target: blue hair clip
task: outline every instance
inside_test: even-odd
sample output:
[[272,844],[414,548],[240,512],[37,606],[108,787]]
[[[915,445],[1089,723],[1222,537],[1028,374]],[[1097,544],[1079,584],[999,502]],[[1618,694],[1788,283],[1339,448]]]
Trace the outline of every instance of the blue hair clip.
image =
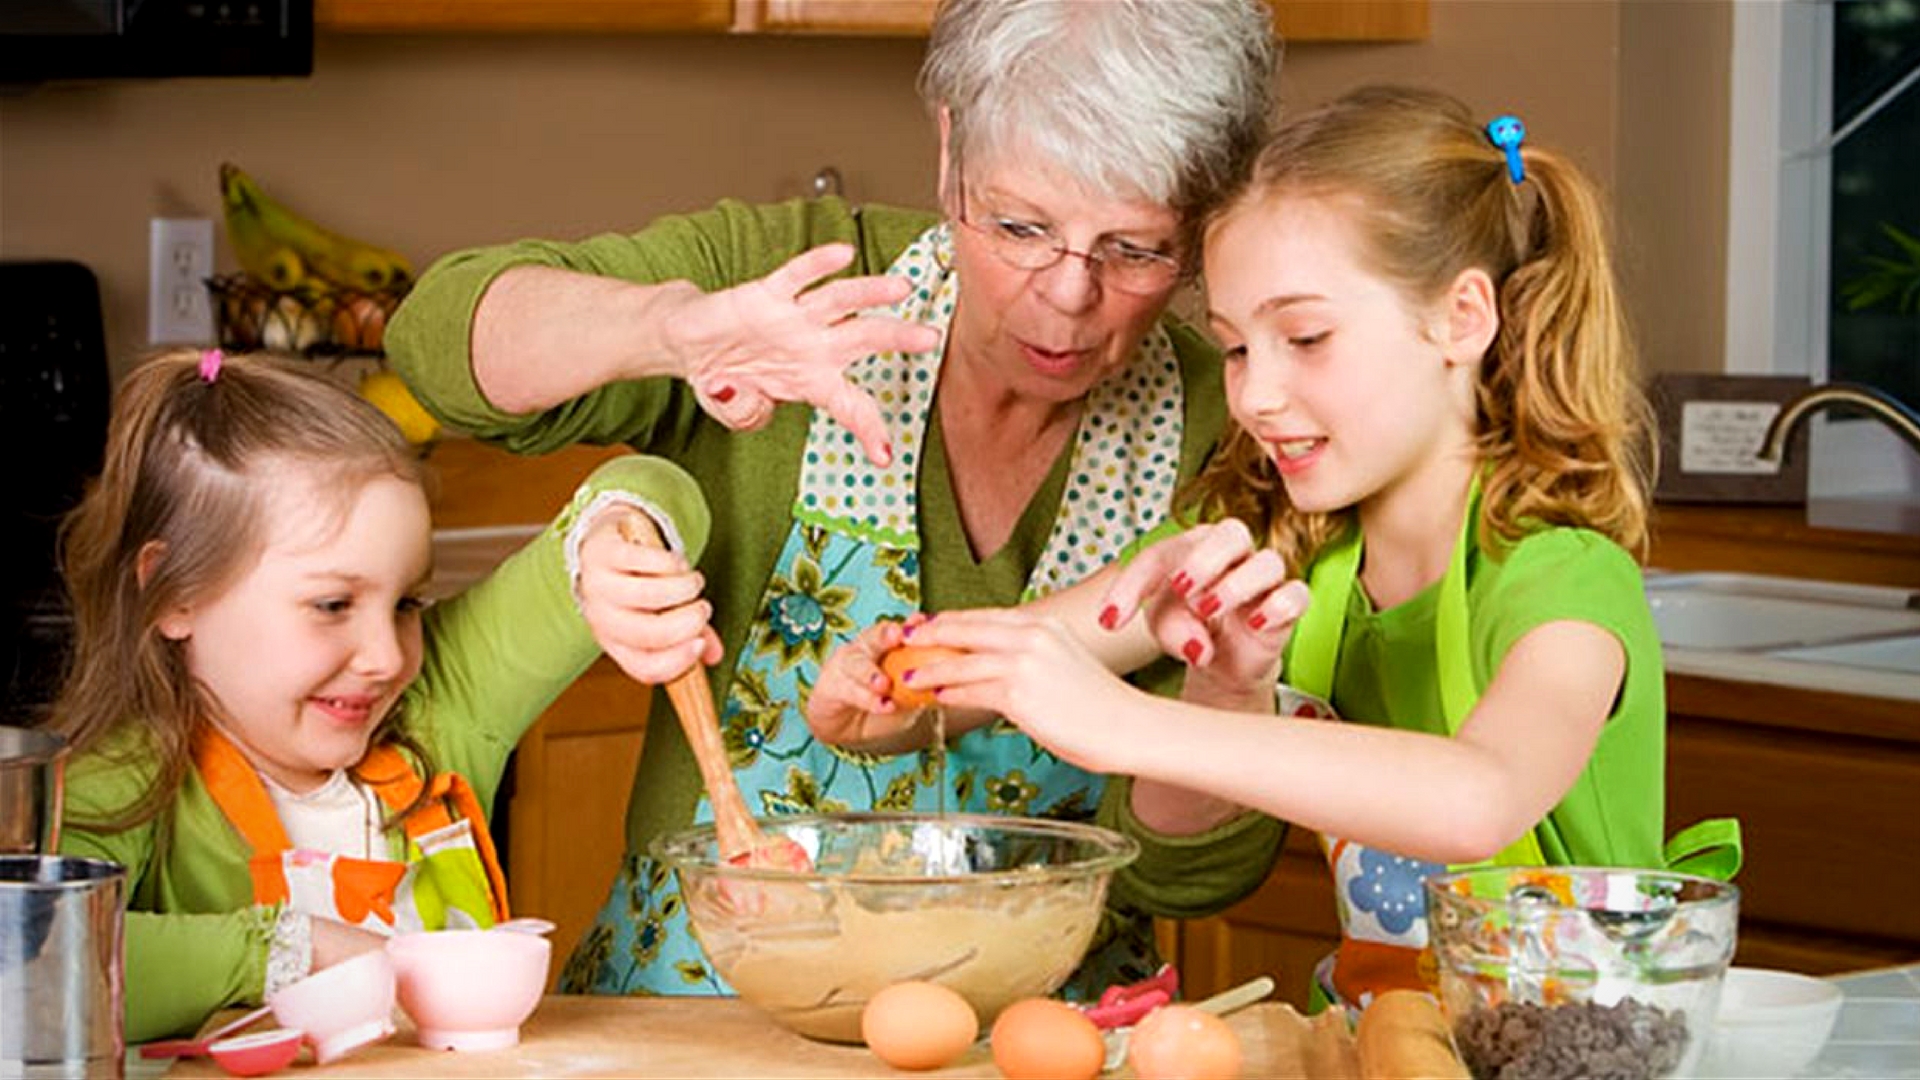
[[1487,125],[1486,132],[1493,145],[1504,151],[1510,180],[1517,185],[1524,181],[1525,173],[1520,151],[1520,147],[1525,136],[1525,126],[1517,116],[1503,115],[1496,118]]

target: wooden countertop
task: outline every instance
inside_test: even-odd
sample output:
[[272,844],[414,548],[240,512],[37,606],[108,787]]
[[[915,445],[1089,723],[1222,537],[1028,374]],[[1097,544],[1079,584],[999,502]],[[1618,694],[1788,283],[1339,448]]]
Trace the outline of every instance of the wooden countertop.
[[[492,1052],[437,1052],[420,1047],[406,1028],[389,1040],[357,1051],[325,1067],[313,1066],[306,1050],[292,1071],[301,1076],[410,1077],[672,1077],[676,1078],[799,1077],[867,1078],[912,1075],[940,1078],[1000,1077],[985,1046],[977,1043],[952,1065],[925,1073],[906,1074],[887,1066],[863,1047],[819,1043],[781,1028],[755,1008],[734,998],[640,997],[549,995],[524,1027],[519,1046]],[[1244,1076],[1306,1076],[1310,1024],[1288,1005],[1267,1002],[1233,1013],[1226,1020],[1240,1038],[1245,1058]],[[225,1073],[208,1058],[181,1060],[166,1074],[170,1077],[225,1077]]]
[[1905,501],[1864,499],[1816,500],[1807,506],[1760,506],[1657,503],[1652,519],[1653,542],[1650,565],[1662,569],[1740,571],[1913,588],[1920,587],[1920,504]]

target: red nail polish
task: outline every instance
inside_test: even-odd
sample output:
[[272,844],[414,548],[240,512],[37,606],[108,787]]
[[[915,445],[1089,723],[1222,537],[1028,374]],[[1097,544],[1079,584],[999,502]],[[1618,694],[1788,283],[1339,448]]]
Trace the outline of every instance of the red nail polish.
[[1108,605],[1100,612],[1098,620],[1102,628],[1111,631],[1118,624],[1119,612],[1116,605]]
[[908,669],[901,675],[901,683],[908,685],[912,685],[917,669]]
[[917,624],[908,624],[903,627],[902,634],[903,639],[910,639],[917,628]]
[[1184,656],[1189,664],[1198,663],[1203,650],[1203,644],[1196,639],[1187,642],[1182,651]]
[[1210,594],[1201,601],[1197,613],[1203,618],[1209,618],[1220,609],[1222,603],[1217,594]]
[[734,397],[736,393],[735,389],[730,386],[721,386],[716,389],[711,396],[718,402],[724,404],[731,401]]
[[1183,570],[1177,573],[1170,581],[1170,587],[1176,595],[1183,596],[1191,589],[1193,582]]
[[1248,620],[1248,626],[1254,630],[1258,630],[1266,626],[1267,620],[1263,612],[1255,612]]

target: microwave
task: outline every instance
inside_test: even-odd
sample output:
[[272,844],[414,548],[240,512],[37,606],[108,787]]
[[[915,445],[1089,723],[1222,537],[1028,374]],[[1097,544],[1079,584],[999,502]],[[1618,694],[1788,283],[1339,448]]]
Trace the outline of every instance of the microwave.
[[309,76],[312,71],[314,0],[0,0],[0,84],[29,84],[52,80],[134,78],[247,76]]

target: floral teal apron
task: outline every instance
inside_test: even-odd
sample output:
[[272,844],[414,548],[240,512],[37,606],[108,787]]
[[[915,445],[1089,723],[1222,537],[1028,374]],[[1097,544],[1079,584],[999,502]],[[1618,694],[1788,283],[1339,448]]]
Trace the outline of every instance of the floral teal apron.
[[[1098,804],[1104,780],[1057,759],[1003,720],[968,733],[947,748],[945,793],[937,791],[937,754],[881,756],[843,750],[815,741],[799,713],[822,663],[833,650],[876,621],[903,618],[921,609],[917,477],[944,346],[922,354],[879,354],[849,368],[849,376],[878,401],[896,451],[887,467],[870,464],[849,432],[821,411],[811,420],[789,532],[761,599],[721,707],[721,723],[741,790],[756,815],[854,811],[947,811],[1088,820]],[[1041,597],[1098,569],[1167,514],[1177,476],[1183,433],[1183,395],[1177,356],[1164,329],[1155,325],[1128,366],[1092,389],[1077,433],[1060,510],[1021,596]],[[619,994],[730,994],[690,933],[675,877],[644,853],[629,853],[611,896],[562,975],[563,991]],[[951,228],[943,223],[914,240],[888,271],[918,285],[893,315],[947,330],[958,287],[951,268]],[[1149,918],[1118,918],[1110,911],[1082,967],[1065,991],[1096,994],[1107,985],[1145,978],[1157,966]],[[711,821],[711,807],[702,797],[694,820]]]
[[[1331,870],[1342,935],[1338,948],[1317,965],[1311,990],[1315,1009],[1331,1001],[1364,1008],[1375,994],[1394,988],[1427,989],[1427,931],[1424,880],[1432,874],[1464,868],[1405,857],[1325,834],[1320,839]],[[1357,579],[1362,544],[1357,528],[1317,558],[1308,576],[1313,602],[1294,630],[1287,685],[1280,688],[1281,714],[1334,718],[1329,701],[1350,595]],[[1470,531],[1477,519],[1480,489],[1477,476],[1471,484],[1467,510],[1437,597],[1435,630],[1438,680],[1447,734],[1455,735],[1478,700],[1470,654],[1466,564]],[[1669,839],[1663,856],[1668,869],[1726,879],[1738,870],[1741,849],[1737,820],[1715,819],[1696,823]],[[1566,852],[1549,816],[1483,865],[1550,866],[1546,851]]]

